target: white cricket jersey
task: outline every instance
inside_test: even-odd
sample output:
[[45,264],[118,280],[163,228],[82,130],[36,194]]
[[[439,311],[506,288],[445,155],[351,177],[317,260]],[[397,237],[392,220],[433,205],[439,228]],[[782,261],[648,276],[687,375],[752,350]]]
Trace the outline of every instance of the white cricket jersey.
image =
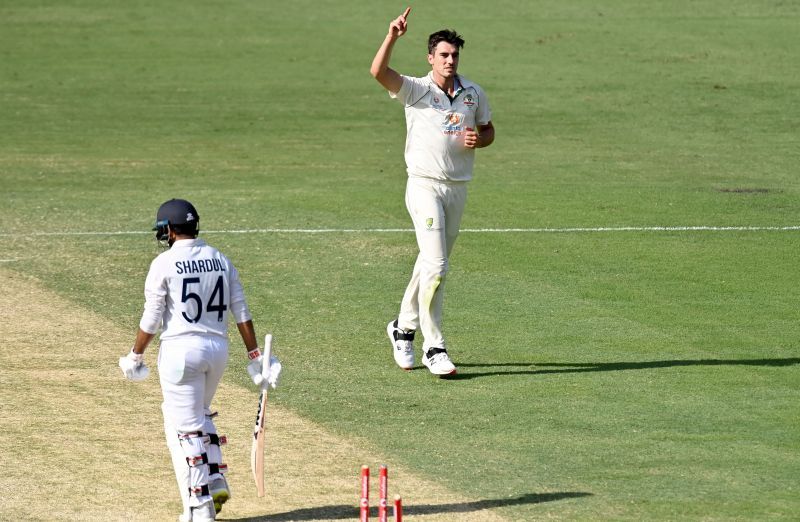
[[474,149],[465,148],[463,135],[466,130],[473,129],[491,122],[491,110],[486,95],[478,85],[459,75],[456,79],[458,88],[452,101],[444,91],[435,83],[431,72],[427,76],[419,78],[402,75],[402,85],[397,93],[388,93],[393,97],[404,103],[407,127],[405,158],[408,176],[450,181],[468,181],[472,179],[474,159]]
[[169,339],[187,335],[218,336],[227,339],[227,324],[230,313],[237,324],[251,319],[237,271],[226,256],[200,239],[176,240],[170,249],[157,256],[151,264],[145,283],[145,304],[140,326],[143,331],[153,334],[162,326],[161,340]]

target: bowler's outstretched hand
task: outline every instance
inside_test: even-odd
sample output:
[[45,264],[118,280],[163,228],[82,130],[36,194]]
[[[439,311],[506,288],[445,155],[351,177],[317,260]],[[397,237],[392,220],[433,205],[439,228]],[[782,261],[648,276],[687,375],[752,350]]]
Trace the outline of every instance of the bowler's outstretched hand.
[[407,7],[403,14],[391,22],[389,28],[389,32],[392,36],[396,38],[404,35],[407,31],[407,18],[411,11],[411,7]]

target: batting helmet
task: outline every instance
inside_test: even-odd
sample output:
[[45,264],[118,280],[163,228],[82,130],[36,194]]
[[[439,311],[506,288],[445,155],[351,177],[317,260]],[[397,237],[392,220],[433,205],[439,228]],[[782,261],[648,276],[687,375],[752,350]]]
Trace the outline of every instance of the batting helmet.
[[194,207],[189,201],[181,199],[171,199],[160,206],[157,212],[155,227],[153,229],[156,233],[156,238],[161,241],[168,240],[168,226],[174,230],[178,229],[182,232],[197,234],[199,222],[199,215]]

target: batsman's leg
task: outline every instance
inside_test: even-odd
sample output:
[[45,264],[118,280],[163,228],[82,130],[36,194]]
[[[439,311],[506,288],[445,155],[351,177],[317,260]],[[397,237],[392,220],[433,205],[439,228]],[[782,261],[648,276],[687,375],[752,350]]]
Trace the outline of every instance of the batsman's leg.
[[197,520],[198,515],[205,519],[208,512],[208,506],[211,506],[213,515],[210,520],[215,519],[215,510],[213,510],[213,500],[210,493],[209,484],[209,470],[207,453],[205,449],[204,436],[202,432],[178,432],[179,441],[189,468],[189,504],[192,509],[193,522]]
[[[162,406],[166,429],[175,434],[168,432],[167,439],[179,485],[182,489],[181,495],[189,509],[189,517],[181,516],[193,522],[197,522],[215,519],[215,510],[209,487],[209,476],[208,455],[205,447],[207,438],[203,432],[205,420],[204,409],[204,397],[206,376],[204,347],[197,342],[187,343],[163,343],[159,352],[159,375],[164,399]],[[177,437],[178,443],[176,448],[173,437]],[[188,490],[188,500],[183,496]],[[183,464],[179,463],[182,454]],[[188,472],[188,488],[186,486]]]
[[222,505],[231,498],[231,494],[229,486],[225,477],[227,470],[227,465],[223,463],[221,448],[227,442],[226,437],[218,435],[216,427],[213,420],[217,413],[207,413],[205,418],[204,431],[207,435],[205,440],[208,457],[209,473],[209,490],[214,502],[215,509],[218,514],[222,510]]
[[198,522],[202,520],[215,520],[215,511],[208,483],[209,467],[207,463],[208,459],[204,439],[209,439],[200,432],[180,432],[165,422],[165,433],[183,505],[183,512],[178,520],[185,522]]
[[181,522],[189,522],[192,520],[191,509],[189,502],[189,491],[190,487],[189,474],[189,470],[184,453],[179,440],[177,429],[165,423],[164,427],[167,444],[170,454],[183,506],[183,512],[180,518]]
[[208,365],[203,388],[203,408],[204,418],[203,431],[207,435],[206,444],[209,461],[209,483],[210,493],[213,499],[216,512],[222,510],[222,505],[230,499],[231,495],[225,475],[227,468],[222,459],[221,447],[226,441],[224,437],[219,437],[213,419],[217,414],[211,411],[211,404],[228,362],[228,341],[209,340],[205,346],[206,358]]

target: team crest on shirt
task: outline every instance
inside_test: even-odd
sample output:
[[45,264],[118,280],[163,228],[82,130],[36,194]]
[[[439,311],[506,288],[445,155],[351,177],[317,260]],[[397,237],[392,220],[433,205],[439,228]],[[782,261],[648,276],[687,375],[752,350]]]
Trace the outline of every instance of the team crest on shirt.
[[444,115],[444,119],[441,126],[444,134],[451,135],[459,135],[463,130],[462,124],[464,120],[464,114],[453,112]]
[[432,219],[434,218],[427,218],[426,221],[426,226],[429,231],[432,228],[434,220]]
[[469,107],[472,107],[475,103],[474,98],[472,94],[467,94],[464,99],[464,104]]

